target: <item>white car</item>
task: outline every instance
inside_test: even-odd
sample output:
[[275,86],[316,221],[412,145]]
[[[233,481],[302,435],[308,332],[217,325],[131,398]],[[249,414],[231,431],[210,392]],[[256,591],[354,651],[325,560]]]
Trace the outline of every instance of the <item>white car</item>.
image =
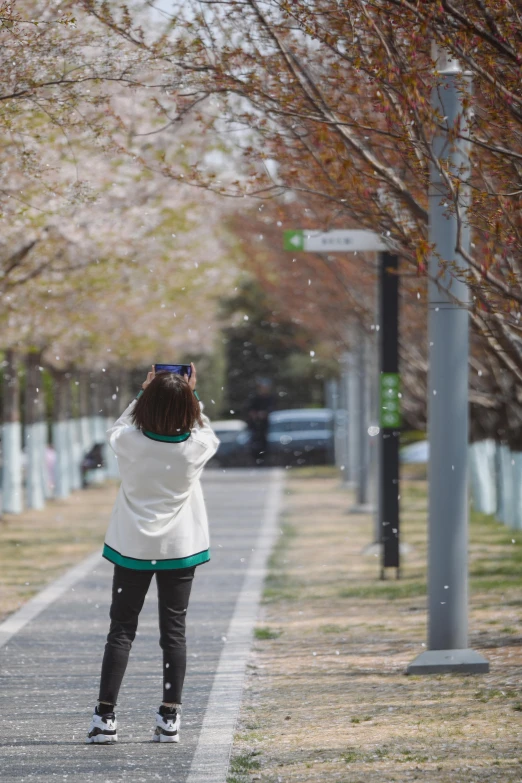
[[269,461],[275,464],[283,465],[292,464],[297,465],[334,464],[334,415],[332,410],[328,409],[308,408],[310,409],[291,409],[272,412],[269,416],[268,445]]
[[250,437],[246,422],[238,419],[230,419],[228,420],[220,420],[211,422],[212,429],[220,440],[220,445],[213,459],[221,465],[236,466],[243,466],[248,464],[249,456],[249,452],[248,445]]
[[427,463],[429,460],[429,442],[426,440],[410,444],[401,449],[400,456],[401,462],[409,464],[414,463]]

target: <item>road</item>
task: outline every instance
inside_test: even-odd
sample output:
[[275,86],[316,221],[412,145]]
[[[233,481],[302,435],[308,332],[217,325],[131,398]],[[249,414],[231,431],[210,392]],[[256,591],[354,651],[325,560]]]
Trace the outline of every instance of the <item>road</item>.
[[100,668],[108,622],[112,566],[101,558],[90,572],[19,631],[0,650],[0,779],[5,783],[37,780],[42,783],[74,779],[83,783],[133,783],[168,779],[181,783],[224,783],[233,727],[239,704],[243,671],[256,612],[264,564],[277,531],[277,514],[282,482],[281,472],[265,470],[208,470],[203,483],[211,524],[211,563],[198,567],[187,618],[188,668],[183,701],[181,742],[177,745],[151,743],[155,709],[161,701],[161,659],[158,638],[155,582],[147,598],[117,707],[119,744],[108,747],[84,744],[97,694]]

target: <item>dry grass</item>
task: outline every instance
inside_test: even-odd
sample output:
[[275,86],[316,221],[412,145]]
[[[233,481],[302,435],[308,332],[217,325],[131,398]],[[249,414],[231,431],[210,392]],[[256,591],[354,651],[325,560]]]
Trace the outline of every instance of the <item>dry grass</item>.
[[405,677],[405,666],[422,650],[425,639],[426,485],[420,481],[403,482],[402,539],[414,547],[403,561],[402,580],[378,582],[378,559],[361,553],[372,537],[372,519],[345,514],[352,498],[340,489],[336,477],[314,477],[308,470],[303,481],[297,470],[288,482],[282,534],[266,584],[265,600],[250,662],[245,693],[228,783],[256,780],[282,783],[299,782],[386,783],[419,780],[442,783],[516,782],[522,781],[522,748],[520,744],[522,637],[520,630],[522,537],[487,518],[475,516],[471,528],[471,569],[470,643],[491,661],[491,674],[476,676],[456,675]]
[[44,586],[97,548],[101,548],[117,490],[117,484],[109,483],[102,486],[95,486],[73,493],[68,499],[51,501],[43,511],[26,510],[20,515],[5,515],[0,520],[0,621],[17,609],[34,594]]

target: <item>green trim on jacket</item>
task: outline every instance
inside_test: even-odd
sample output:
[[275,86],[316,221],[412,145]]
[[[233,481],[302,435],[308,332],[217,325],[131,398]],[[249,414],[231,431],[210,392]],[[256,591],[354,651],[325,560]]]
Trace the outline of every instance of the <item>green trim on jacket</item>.
[[161,560],[146,560],[128,557],[121,554],[104,543],[103,553],[103,557],[116,565],[135,570],[167,570],[187,568],[199,565],[210,560],[210,553],[208,549],[187,557]]
[[187,440],[190,436],[190,432],[186,433],[182,433],[179,435],[175,435],[171,436],[167,435],[162,435],[142,430],[143,434],[147,437],[153,440],[164,442],[168,442],[173,443],[181,442]]

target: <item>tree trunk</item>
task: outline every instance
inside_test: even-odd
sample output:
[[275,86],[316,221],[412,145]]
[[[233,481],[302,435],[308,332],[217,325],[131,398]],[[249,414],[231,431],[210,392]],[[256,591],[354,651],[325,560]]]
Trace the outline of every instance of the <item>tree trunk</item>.
[[[104,404],[105,424],[106,429],[110,428],[119,415],[118,395],[119,389],[119,373],[114,371],[109,373],[106,379]],[[116,456],[106,438],[106,446],[105,451],[107,471],[107,478],[118,479],[120,475]]]
[[80,443],[82,459],[92,446],[93,442],[91,435],[89,413],[90,412],[89,403],[90,390],[89,385],[89,373],[82,370],[79,374],[79,393],[78,397],[80,424]]
[[117,398],[115,401],[115,419],[117,419],[130,403],[133,398],[137,393],[133,388],[131,380],[131,374],[126,370],[121,370],[119,374],[118,383]]
[[55,496],[59,498],[67,498],[70,493],[69,461],[70,457],[68,433],[68,414],[70,403],[70,379],[66,373],[57,371],[53,373],[54,383],[53,439],[53,443],[56,455],[55,475],[56,479]]
[[470,444],[469,449],[469,471],[471,496],[474,509],[481,513],[494,514],[497,508],[495,465],[495,453],[496,445],[493,440],[483,440]]
[[[107,462],[106,455],[106,430],[104,414],[104,396],[105,374],[101,373],[93,372],[90,375],[90,395],[89,399],[90,411],[90,426],[94,444],[102,444],[102,450],[105,466]],[[105,467],[101,467],[94,470],[90,478],[91,483],[100,484],[106,479],[106,471]]]
[[2,444],[3,458],[2,483],[2,508],[5,513],[20,514],[23,508],[22,455],[22,435],[20,417],[20,388],[17,364],[17,357],[14,351],[8,350],[5,355],[4,369],[3,400]]
[[498,504],[497,515],[501,522],[510,527],[514,527],[513,500],[513,475],[511,463],[511,452],[506,444],[497,445],[497,490]]
[[67,430],[69,457],[69,484],[71,490],[75,490],[80,489],[82,485],[81,468],[81,462],[83,457],[81,444],[80,419],[78,414],[79,404],[79,381],[77,377],[78,373],[72,373],[69,382],[69,402],[68,409]]
[[89,424],[93,444],[99,442],[99,422],[98,422],[100,406],[100,396],[99,379],[96,373],[90,372],[88,376],[89,380],[88,387]]
[[29,353],[26,358],[25,411],[25,438],[27,462],[26,479],[26,499],[28,508],[40,509],[44,508],[46,492],[45,487],[46,445],[44,438],[44,396],[40,366],[41,357],[39,353]]

